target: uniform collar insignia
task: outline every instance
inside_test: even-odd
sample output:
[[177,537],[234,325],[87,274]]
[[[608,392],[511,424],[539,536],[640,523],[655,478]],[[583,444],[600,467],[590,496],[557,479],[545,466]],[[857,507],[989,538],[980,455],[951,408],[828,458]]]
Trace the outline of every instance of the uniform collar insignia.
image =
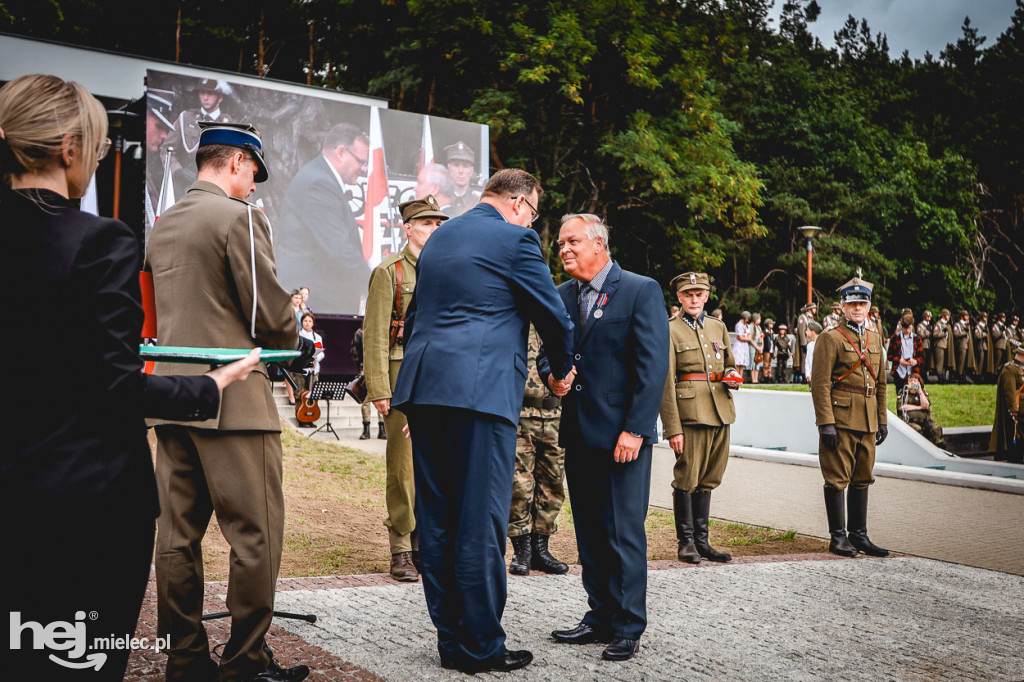
[[684,312],[681,317],[682,320],[696,332],[698,325],[702,328],[704,327],[704,323],[706,316],[706,314],[703,310],[698,318],[692,318],[689,314]]

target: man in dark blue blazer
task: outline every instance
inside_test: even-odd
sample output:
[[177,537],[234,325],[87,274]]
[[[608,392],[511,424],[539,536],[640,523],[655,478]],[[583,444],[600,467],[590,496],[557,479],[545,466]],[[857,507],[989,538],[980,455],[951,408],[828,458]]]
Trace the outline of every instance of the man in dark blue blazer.
[[317,292],[317,313],[359,314],[361,299],[367,291],[370,269],[364,257],[359,228],[349,203],[350,197],[346,187],[358,183],[358,177],[366,172],[369,152],[367,138],[354,124],[338,123],[325,134],[321,154],[303,166],[293,178],[285,195],[276,229],[274,246],[279,280],[287,290],[306,286]]
[[646,626],[646,584],[647,562],[645,523],[649,500],[652,448],[657,439],[656,426],[669,358],[669,331],[662,290],[654,280],[625,271],[608,257],[608,229],[596,215],[580,214],[564,216],[558,242],[565,271],[574,278],[557,289],[575,325],[575,376],[559,382],[551,374],[545,347],[538,361],[538,371],[558,395],[564,393],[559,439],[566,451],[565,464],[585,591],[591,608],[576,627],[551,633],[557,641],[577,644],[600,642],[608,644],[602,655],[607,660],[628,660],[638,651],[640,637]]
[[515,457],[516,431],[527,374],[526,354],[528,326],[532,320],[548,349],[549,365],[556,377],[571,378],[572,324],[556,292],[536,234],[531,228],[541,188],[536,179],[524,171],[509,168],[495,174],[484,189],[480,204],[437,229],[420,254],[416,290],[406,316],[404,357],[391,405],[407,414],[413,445],[418,539],[423,583],[429,613],[438,633],[438,649],[443,667],[470,672],[517,669],[531,663],[530,651],[507,651],[501,621],[507,593],[504,553]]

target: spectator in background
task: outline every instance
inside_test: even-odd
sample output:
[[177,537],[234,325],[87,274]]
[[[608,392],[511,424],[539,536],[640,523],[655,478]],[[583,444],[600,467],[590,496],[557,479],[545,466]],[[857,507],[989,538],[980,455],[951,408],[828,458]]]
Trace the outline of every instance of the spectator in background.
[[751,337],[749,354],[750,360],[749,364],[751,379],[751,383],[757,384],[759,379],[759,369],[763,361],[764,335],[761,325],[761,317],[760,313],[753,313],[750,326],[750,337]]
[[774,343],[776,359],[776,369],[775,380],[779,383],[788,383],[791,377],[787,375],[787,367],[793,352],[794,340],[788,333],[788,328],[786,324],[781,323],[778,328],[778,333],[774,339]]
[[305,370],[299,383],[300,391],[311,390],[313,385],[318,379],[320,368],[320,364],[325,355],[325,350],[322,336],[314,331],[315,319],[313,314],[308,312],[303,314],[301,321],[302,328],[299,333],[302,337],[306,338],[312,341],[316,350],[313,359],[313,366]]
[[302,310],[307,313],[313,313],[312,309],[308,306],[308,301],[310,294],[310,290],[308,286],[303,286],[299,288],[299,290],[302,296]]
[[762,356],[762,376],[765,383],[773,383],[772,370],[772,361],[774,354],[774,322],[771,318],[764,320],[764,334],[762,338],[763,347]]
[[435,163],[428,163],[423,165],[418,174],[414,194],[415,200],[423,199],[432,195],[442,211],[449,210],[452,203],[451,195],[454,190],[448,171],[445,166]]
[[680,312],[680,307],[677,305],[672,305],[670,309],[669,320],[672,320],[677,318]]
[[[942,428],[931,418],[929,394],[923,389],[923,380],[915,369],[904,382],[904,387],[897,392],[897,411],[900,417],[916,431],[938,447],[945,448]],[[894,337],[899,336],[901,332],[897,332]]]
[[805,382],[810,384],[811,378],[811,369],[813,365],[814,346],[818,336],[823,330],[822,325],[814,321],[807,323],[806,333],[808,341],[804,362],[803,373]]
[[889,369],[897,394],[903,389],[912,373],[919,372],[924,360],[924,354],[922,340],[914,331],[914,319],[912,314],[908,312],[902,316],[897,330],[889,340],[887,355]]
[[716,308],[712,311],[711,316],[721,321],[725,320],[724,319],[724,314],[722,308]]
[[732,345],[732,353],[736,368],[741,374],[751,366],[751,329],[750,325],[751,313],[747,311],[743,311],[734,328],[735,334]]
[[[351,357],[361,374],[364,366],[364,347],[363,343],[364,331],[361,326],[355,333],[350,349]],[[361,412],[363,431],[359,438],[361,440],[371,439],[370,426],[371,410],[374,402],[367,397],[361,405]],[[387,440],[384,419],[384,415],[377,411],[378,427],[377,439]]]

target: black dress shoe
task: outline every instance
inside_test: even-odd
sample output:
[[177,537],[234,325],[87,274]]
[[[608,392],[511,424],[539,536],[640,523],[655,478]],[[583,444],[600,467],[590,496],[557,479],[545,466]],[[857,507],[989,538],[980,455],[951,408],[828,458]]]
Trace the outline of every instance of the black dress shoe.
[[478,672],[508,672],[523,668],[533,662],[533,654],[527,650],[506,650],[503,655],[489,660],[460,665],[452,665],[450,669],[457,669],[464,673],[472,675]]
[[628,639],[615,637],[604,650],[602,654],[602,659],[613,661],[623,661],[628,660],[634,656],[639,650],[639,639]]
[[252,682],[298,682],[305,679],[310,673],[309,667],[305,665],[300,665],[290,668],[283,668],[276,662],[271,653],[271,658],[267,667],[264,671],[251,678]]
[[557,641],[561,643],[576,644],[587,644],[596,642],[607,643],[612,640],[611,634],[581,622],[576,627],[566,630],[556,630],[551,633],[552,637]]

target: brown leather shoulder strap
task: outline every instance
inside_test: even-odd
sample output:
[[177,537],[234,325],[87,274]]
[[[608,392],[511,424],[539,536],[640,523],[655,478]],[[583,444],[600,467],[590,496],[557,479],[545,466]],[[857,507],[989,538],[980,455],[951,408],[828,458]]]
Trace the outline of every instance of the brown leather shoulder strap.
[[[834,384],[840,382],[855,371],[859,365],[863,364],[876,383],[878,383],[878,378],[874,370],[859,349],[857,345],[850,338],[841,327],[835,327],[851,345],[851,346],[857,354],[859,359],[857,363],[837,379],[832,382]],[[866,345],[869,341],[870,330],[865,327],[865,337]]]
[[399,259],[396,263],[396,294],[394,314],[395,319],[404,320],[404,315],[402,309],[402,294],[403,260]]

